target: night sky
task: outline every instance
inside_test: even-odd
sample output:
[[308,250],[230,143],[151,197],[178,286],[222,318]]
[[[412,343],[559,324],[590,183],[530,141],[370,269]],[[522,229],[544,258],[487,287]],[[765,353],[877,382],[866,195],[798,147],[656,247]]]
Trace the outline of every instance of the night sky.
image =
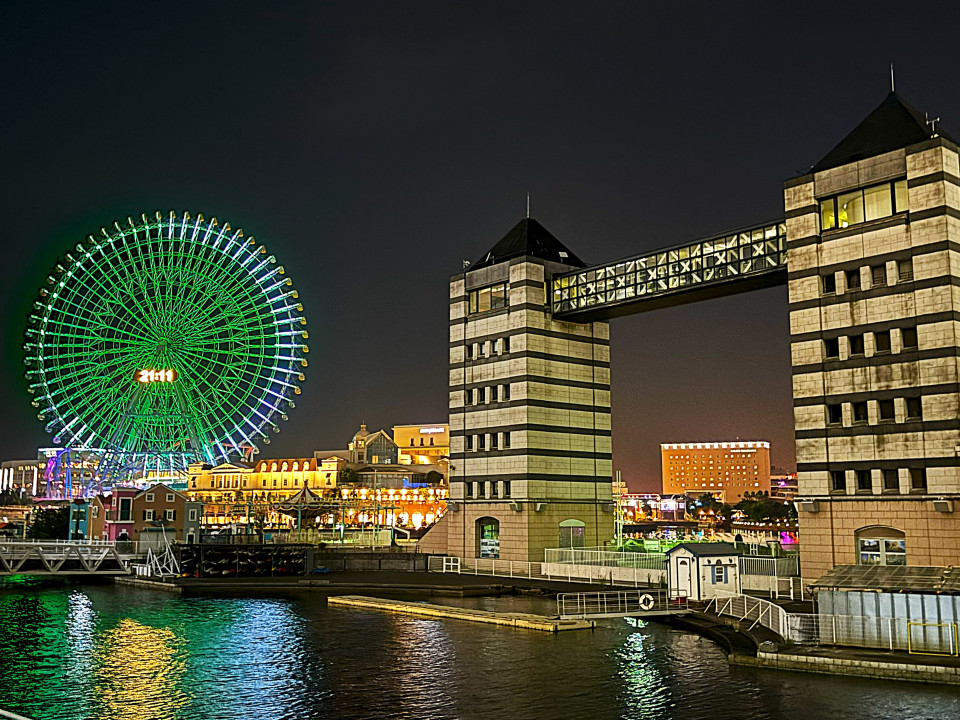
[[[955,132],[960,126],[960,10],[956,3],[658,3],[626,2],[59,3],[6,1],[0,5],[2,205],[5,224],[0,289],[0,458],[30,457],[49,441],[24,389],[21,343],[27,312],[48,269],[74,244],[111,221],[158,210],[200,211],[253,234],[290,270],[310,322],[310,369],[297,409],[264,455],[290,456],[343,447],[362,420],[370,427],[447,421],[447,283],[465,259],[477,260],[523,216],[529,191],[533,216],[588,263],[603,262],[782,216],[782,183],[813,165],[886,96],[893,61],[898,93]],[[634,490],[659,488],[659,443],[737,438],[770,440],[774,465],[794,467],[786,288],[774,289],[614,320],[612,327],[614,463]]]

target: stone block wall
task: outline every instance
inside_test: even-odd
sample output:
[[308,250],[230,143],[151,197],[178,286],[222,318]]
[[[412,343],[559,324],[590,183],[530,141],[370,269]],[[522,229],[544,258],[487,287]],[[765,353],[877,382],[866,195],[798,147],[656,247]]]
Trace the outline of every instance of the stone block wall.
[[[935,512],[933,499],[960,497],[960,148],[938,136],[910,147],[788,181],[785,186],[791,342],[799,494],[820,512],[800,512],[802,575],[810,581],[837,564],[857,563],[855,531],[875,524],[906,533],[907,563],[913,565],[956,564],[956,551],[938,551],[932,542],[958,543],[959,513]],[[851,190],[906,179],[909,208],[887,217],[821,232],[819,201]]]

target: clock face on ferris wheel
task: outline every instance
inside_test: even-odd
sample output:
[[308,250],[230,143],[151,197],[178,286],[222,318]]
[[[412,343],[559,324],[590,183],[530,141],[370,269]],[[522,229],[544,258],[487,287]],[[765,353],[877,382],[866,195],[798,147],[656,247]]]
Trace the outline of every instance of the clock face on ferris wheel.
[[68,447],[99,448],[131,454],[178,453],[184,458],[217,464],[269,440],[304,380],[307,331],[298,296],[284,270],[262,244],[225,223],[171,213],[117,223],[74,247],[47,277],[30,314],[25,346],[28,390],[56,444]]

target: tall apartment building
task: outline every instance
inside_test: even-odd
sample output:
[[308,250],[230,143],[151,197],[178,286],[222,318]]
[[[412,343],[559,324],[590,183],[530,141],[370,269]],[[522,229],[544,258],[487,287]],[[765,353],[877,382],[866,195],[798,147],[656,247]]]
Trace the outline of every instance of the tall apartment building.
[[676,443],[661,444],[662,487],[664,495],[677,494],[699,495],[703,493],[709,493],[730,504],[737,504],[746,492],[770,492],[770,447],[768,442],[738,441],[724,442]]
[[791,339],[799,490],[801,562],[804,580],[813,581],[837,564],[960,565],[960,301],[960,167],[958,145],[893,92],[807,175],[785,182]]
[[487,255],[450,281],[450,505],[444,521],[447,527],[447,550],[451,555],[541,561],[544,548],[562,545],[601,545],[613,535],[609,336],[607,322],[575,323],[552,320],[547,289],[552,273],[583,267],[583,263],[534,219],[522,219]]

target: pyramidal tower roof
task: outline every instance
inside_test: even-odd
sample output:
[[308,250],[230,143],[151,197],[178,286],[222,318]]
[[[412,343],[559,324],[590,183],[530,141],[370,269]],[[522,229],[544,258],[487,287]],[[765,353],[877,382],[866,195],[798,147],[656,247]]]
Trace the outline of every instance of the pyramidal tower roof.
[[485,267],[519,257],[531,257],[577,267],[583,267],[587,265],[569,250],[536,220],[528,217],[523,219],[508,232],[496,245],[479,260],[472,265],[470,269]]
[[[933,137],[934,131],[928,123],[924,114],[908,103],[895,92],[890,92],[882,103],[877,107],[835,147],[811,169],[814,173],[909,146]],[[936,134],[952,140],[937,127]]]

